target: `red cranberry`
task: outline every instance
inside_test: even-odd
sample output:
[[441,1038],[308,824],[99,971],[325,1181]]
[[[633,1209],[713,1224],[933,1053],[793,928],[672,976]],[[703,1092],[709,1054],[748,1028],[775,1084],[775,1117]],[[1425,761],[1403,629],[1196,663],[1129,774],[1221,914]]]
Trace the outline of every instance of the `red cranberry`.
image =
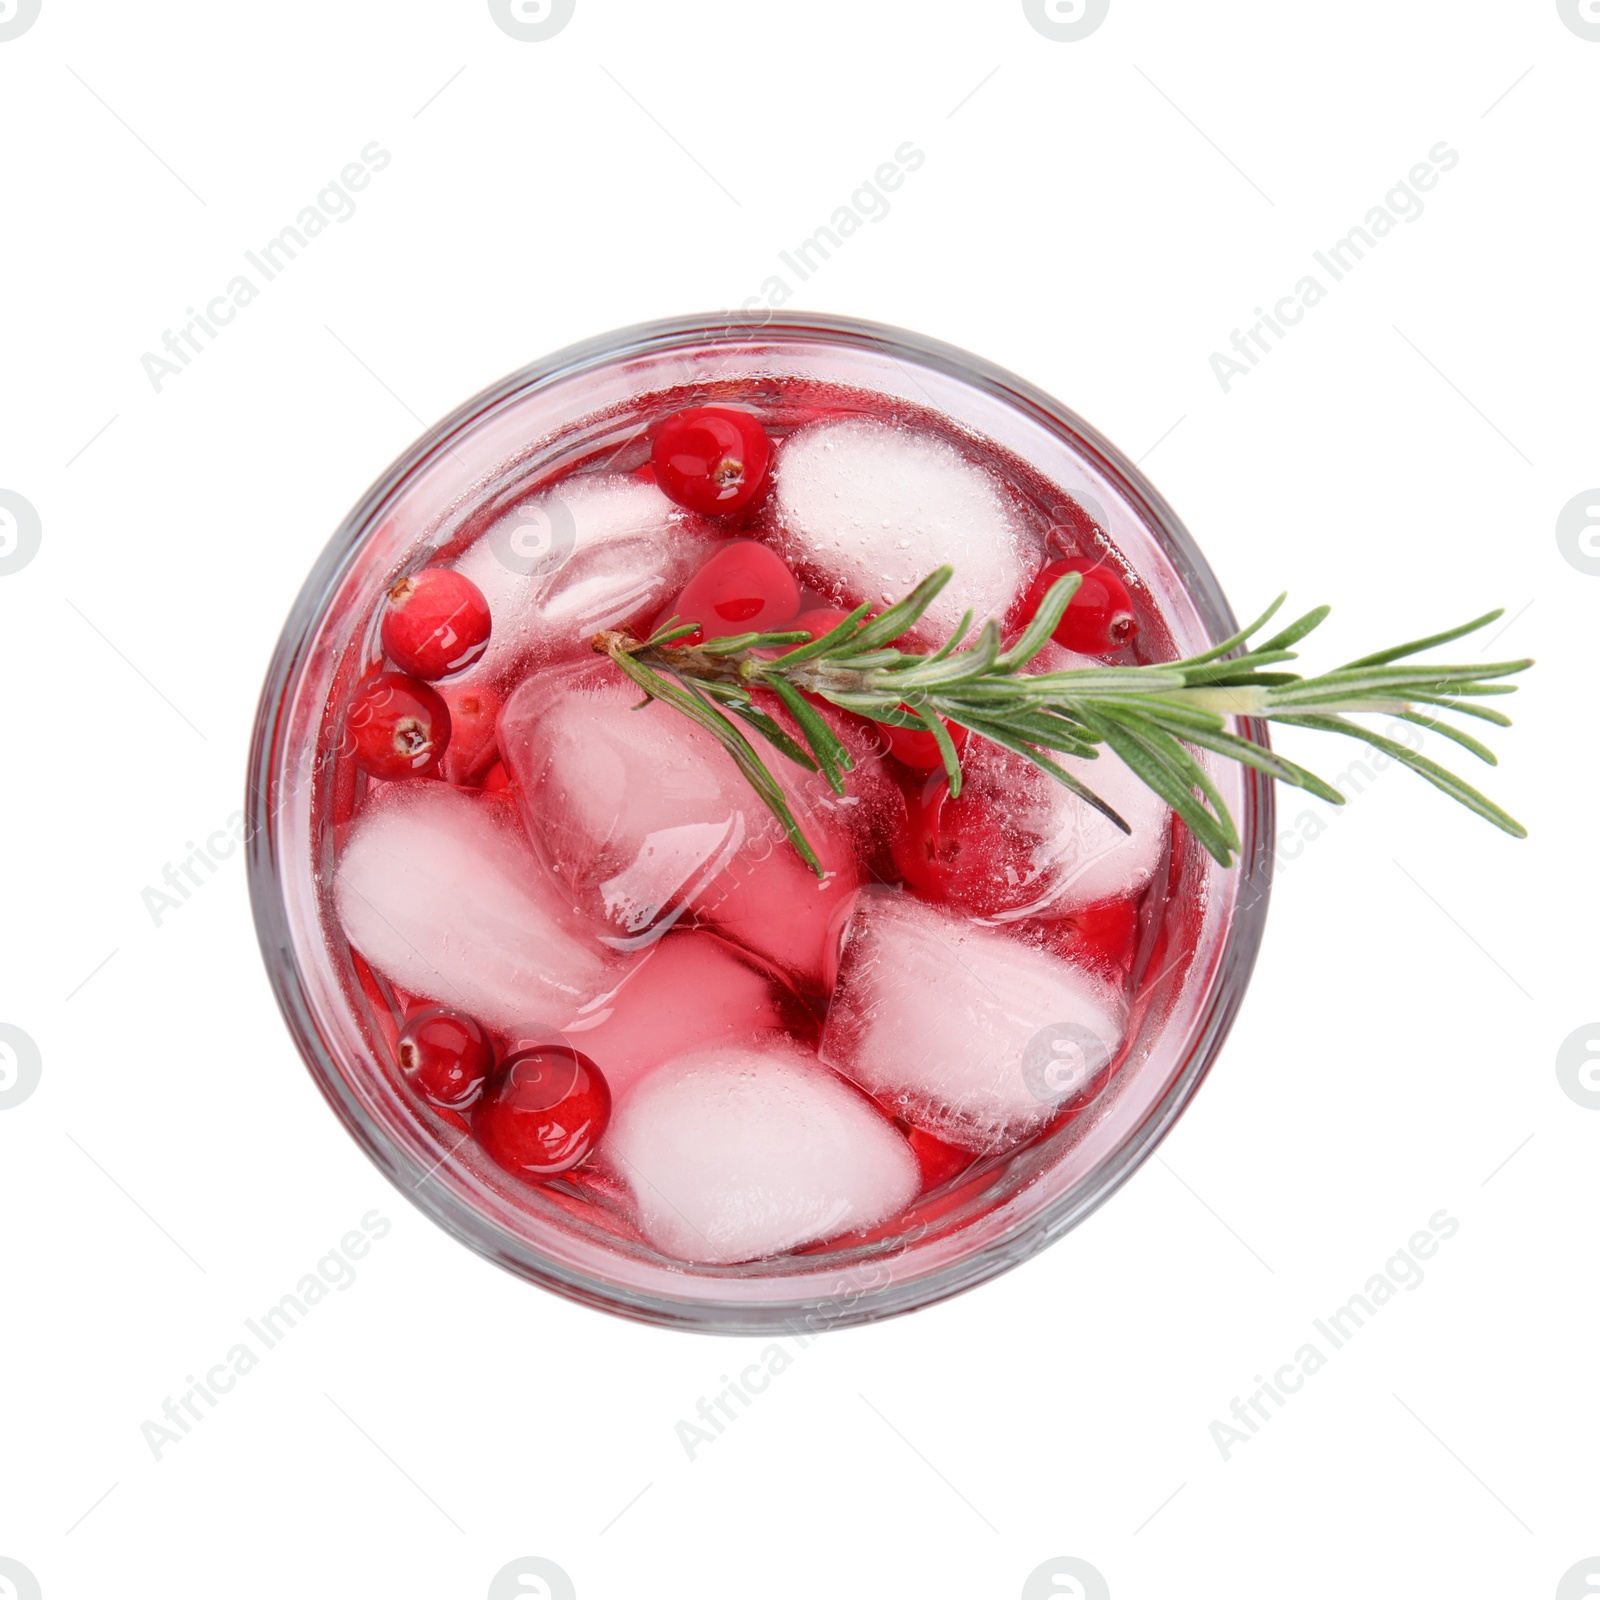
[[945,777],[939,773],[908,789],[906,826],[892,835],[892,858],[908,886],[927,900],[964,905],[983,905],[994,901],[996,885],[1026,884],[1033,872],[1029,844],[1007,825],[1005,813],[994,800],[968,786],[953,800]]
[[803,612],[791,622],[784,624],[784,631],[805,631],[813,642],[843,623],[851,615],[847,611],[831,608],[817,608]]
[[753,540],[737,540],[723,546],[696,574],[661,619],[676,615],[681,622],[699,624],[697,633],[681,642],[692,643],[749,632],[771,632],[786,629],[799,610],[800,588],[784,562],[768,547]]
[[[891,755],[907,766],[917,770],[943,769],[943,759],[935,736],[925,728],[909,728],[880,725]],[[946,722],[945,726],[958,753],[965,750],[969,730]]]
[[1129,593],[1121,577],[1107,561],[1088,557],[1071,557],[1048,564],[1033,582],[1024,605],[1024,621],[1033,618],[1050,587],[1068,573],[1076,572],[1085,575],[1053,634],[1054,641],[1081,654],[1100,655],[1110,654],[1130,642],[1138,628]]
[[486,1031],[473,1017],[451,1008],[437,1007],[408,1018],[399,1032],[397,1052],[400,1065],[415,1089],[435,1106],[454,1109],[463,1107],[477,1097],[493,1065],[493,1046]]
[[437,769],[450,740],[451,722],[447,705],[435,690],[415,678],[396,672],[379,672],[368,676],[356,687],[347,710],[346,727],[355,763],[370,775],[382,779],[428,776]]
[[482,790],[489,793],[499,793],[509,789],[511,782],[509,774],[503,762],[497,760],[484,775],[481,784]]
[[453,784],[470,785],[496,760],[496,728],[501,702],[498,692],[485,686],[442,685],[439,691],[450,713],[451,731],[450,745],[442,766],[443,776]]
[[521,1178],[536,1179],[556,1175],[579,1165],[591,1152],[609,1121],[611,1098],[604,1076],[588,1057],[564,1045],[543,1045],[518,1051],[507,1058],[489,1090],[478,1103],[473,1116],[474,1132],[488,1154],[500,1165]]
[[426,680],[436,680],[469,666],[482,655],[491,634],[491,617],[488,603],[476,585],[457,572],[444,568],[429,568],[401,580],[390,591],[380,630],[384,652],[402,670]]
[[758,420],[746,412],[716,405],[685,409],[664,420],[654,435],[652,464],[658,486],[676,503],[700,514],[726,514],[740,511],[752,502],[766,485],[771,445]]

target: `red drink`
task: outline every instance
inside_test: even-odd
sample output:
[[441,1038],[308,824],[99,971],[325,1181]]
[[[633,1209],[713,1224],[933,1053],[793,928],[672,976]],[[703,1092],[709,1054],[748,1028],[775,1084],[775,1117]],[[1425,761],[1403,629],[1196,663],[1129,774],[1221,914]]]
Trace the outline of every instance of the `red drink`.
[[[799,327],[730,343],[703,330],[657,330],[660,370],[565,397],[559,445],[522,453],[502,416],[483,478],[450,503],[438,489],[364,517],[342,581],[300,643],[301,684],[274,711],[316,755],[311,791],[284,782],[290,740],[276,723],[277,811],[294,811],[297,848],[274,850],[279,897],[290,856],[320,885],[320,952],[293,926],[294,976],[318,1017],[308,1055],[349,1121],[394,1165],[434,1164],[424,1202],[477,1245],[567,1292],[647,1316],[753,1327],[795,1312],[840,1321],[902,1308],[998,1269],[1003,1251],[1092,1203],[1173,1116],[1220,1038],[1251,948],[1234,944],[1239,874],[1222,874],[1117,756],[1061,760],[1131,824],[1126,834],[1022,757],[958,728],[965,789],[952,797],[934,736],[816,704],[855,762],[841,796],[747,728],[818,858],[813,872],[718,741],[672,706],[650,701],[592,641],[604,629],[645,637],[673,616],[692,629],[662,654],[749,632],[825,633],[850,606],[885,609],[941,563],[955,575],[900,648],[937,648],[968,609],[1014,638],[1061,570],[1087,575],[1035,671],[1171,660],[1225,622],[1205,572],[1164,509],[1091,439],[939,366],[944,352],[903,347],[952,398],[914,403],[843,333]],[[1244,877],[1253,885],[1260,785],[1220,770],[1248,830]]]

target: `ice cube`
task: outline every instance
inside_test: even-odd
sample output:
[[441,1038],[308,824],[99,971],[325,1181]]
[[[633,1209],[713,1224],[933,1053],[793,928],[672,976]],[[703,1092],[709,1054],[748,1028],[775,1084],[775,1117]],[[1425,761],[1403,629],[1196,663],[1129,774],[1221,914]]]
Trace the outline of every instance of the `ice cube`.
[[1103,981],[1007,933],[990,930],[892,888],[864,889],[845,932],[839,976],[821,1047],[821,1059],[912,1123],[948,1142],[983,1153],[1005,1149],[1041,1125],[1061,1103],[1083,1091],[1115,1056],[1126,1030],[1126,1004],[1121,994]]
[[566,1042],[591,1057],[603,1072],[614,1097],[619,1098],[648,1070],[693,1048],[728,1045],[810,1022],[797,997],[709,931],[675,931],[648,948],[618,990],[605,1003],[566,1031]]
[[901,598],[938,565],[950,563],[956,575],[927,610],[919,634],[943,640],[969,606],[978,622],[1005,614],[1027,579],[1019,520],[988,473],[932,433],[852,417],[813,424],[788,437],[777,456],[776,487],[780,545],[787,558],[814,584],[840,602],[869,602],[878,608]]
[[504,513],[455,563],[456,569],[476,583],[489,602],[494,625],[486,653],[463,679],[501,684],[519,664],[581,654],[593,633],[656,610],[675,594],[712,547],[709,536],[655,486],[630,475],[605,474],[568,478],[558,488],[520,502]]
[[920,1188],[919,1166],[906,1142],[876,1109],[792,1044],[773,1044],[690,1051],[654,1070],[621,1099],[601,1146],[601,1157],[632,1189],[643,1233],[660,1251],[681,1260],[715,1265],[754,1260],[882,1223],[909,1204]]
[[[980,738],[970,742],[971,764],[965,767],[978,792],[1008,799],[1007,823],[1028,846],[1030,871],[1012,897],[1012,904],[994,914],[995,921],[1064,914],[1101,901],[1138,894],[1147,886],[1168,845],[1171,809],[1115,752],[1103,744],[1094,759],[1057,755],[1060,764],[1130,824],[1126,834],[1103,814],[1027,761]],[[1101,662],[1051,644],[1025,669],[1032,674],[1093,668]]]
[[501,753],[518,786],[524,820],[541,858],[568,891],[575,910],[598,926],[617,949],[641,947],[686,918],[714,927],[815,990],[822,985],[830,920],[860,879],[850,822],[859,792],[837,800],[818,775],[806,773],[751,732],[823,864],[823,879],[812,874],[721,745],[675,709],[654,701],[639,709],[640,692],[609,662],[534,673],[511,695],[500,720]]
[[357,818],[336,869],[332,899],[345,936],[370,964],[410,993],[465,1010],[492,1028],[504,1029],[533,1014],[564,1027],[621,979],[625,966],[613,953],[578,935],[562,912],[559,892],[542,871],[504,803],[426,779],[389,784]]

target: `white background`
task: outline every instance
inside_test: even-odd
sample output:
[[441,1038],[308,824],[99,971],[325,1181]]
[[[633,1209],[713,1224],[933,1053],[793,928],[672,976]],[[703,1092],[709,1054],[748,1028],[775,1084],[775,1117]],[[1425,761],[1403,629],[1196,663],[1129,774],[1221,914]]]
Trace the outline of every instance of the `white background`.
[[[242,6],[45,1],[37,24],[0,48],[0,483],[39,510],[41,553],[0,583],[6,914],[0,929],[0,1018],[38,1042],[41,1086],[0,1118],[0,1553],[30,1569],[45,1596],[484,1596],[496,1571],[523,1554],[559,1562],[581,1597],[1014,1596],[1049,1557],[1091,1561],[1116,1597],[1555,1596],[1563,1572],[1599,1551],[1594,1236],[1599,1115],[1561,1091],[1558,1045],[1598,1014],[1592,920],[1596,577],[1562,558],[1554,532],[1560,508],[1599,481],[1594,183],[1600,54],[1547,1],[1300,6],[1119,0],[1091,38],[1052,43],[1013,1],[584,1],[558,38],[520,44],[477,2]],[[1486,786],[1533,830],[1515,844],[1402,773],[1387,773],[1284,865],[1255,982],[1221,1063],[1167,1144],[1102,1213],[1026,1267],[946,1306],[814,1343],[723,1437],[688,1461],[673,1426],[762,1348],[639,1328],[547,1297],[458,1248],[386,1185],[326,1111],[280,1025],[255,947],[240,857],[156,927],[140,891],[237,810],[259,681],[293,594],[344,510],[421,428],[500,375],[567,342],[648,317],[737,306],[906,139],[928,161],[791,303],[899,323],[980,352],[1060,396],[1146,465],[1245,612],[1280,590],[1336,608],[1310,659],[1325,665],[1504,604],[1510,624],[1492,653],[1539,656]],[[374,1207],[394,1223],[349,1289],[330,1298],[159,1463],[139,1430]],[[1207,361],[1444,139],[1461,162],[1269,358],[1225,395]],[[375,139],[394,159],[329,230],[158,395],[140,361]],[[1208,1430],[1443,1207],[1460,1232],[1258,1435],[1224,1461]],[[1340,767],[1355,755],[1302,735],[1290,752]],[[1299,839],[1327,808],[1290,799],[1281,821]]]

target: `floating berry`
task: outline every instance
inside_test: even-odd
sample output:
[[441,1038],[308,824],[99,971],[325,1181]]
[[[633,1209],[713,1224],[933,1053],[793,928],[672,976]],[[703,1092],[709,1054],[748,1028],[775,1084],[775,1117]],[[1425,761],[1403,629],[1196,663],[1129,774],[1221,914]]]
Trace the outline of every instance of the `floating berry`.
[[370,775],[382,779],[428,776],[437,769],[450,740],[451,724],[448,708],[439,693],[418,679],[396,672],[378,672],[364,679],[354,691],[347,711],[346,726],[354,762]]
[[[935,736],[924,728],[910,728],[881,725],[891,755],[908,767],[918,770],[942,769],[943,759]],[[945,726],[958,753],[965,749],[969,730],[945,722]],[[909,710],[905,705],[900,709]]]
[[491,613],[480,588],[459,573],[445,568],[428,568],[402,579],[390,589],[381,627],[382,648],[399,669],[426,680],[436,680],[470,665],[482,655],[491,634]]
[[451,732],[449,748],[441,768],[446,781],[460,785],[472,784],[497,759],[496,726],[502,700],[497,692],[485,686],[471,685],[442,685],[437,691],[445,701],[450,716]]
[[400,1031],[397,1048],[399,1063],[414,1088],[435,1106],[451,1109],[464,1107],[477,1097],[494,1064],[494,1048],[484,1028],[473,1017],[453,1009],[438,1006],[407,1019]]
[[1087,656],[1110,654],[1130,642],[1138,628],[1129,593],[1121,577],[1106,560],[1087,557],[1071,557],[1048,564],[1033,582],[1024,605],[1024,621],[1033,618],[1051,585],[1072,571],[1083,574],[1083,579],[1052,635],[1056,643]]
[[847,611],[831,608],[817,608],[803,612],[791,622],[784,624],[784,631],[805,631],[813,642],[843,623],[851,615]]
[[499,793],[509,789],[511,782],[510,776],[503,762],[497,760],[484,774],[481,784],[482,791],[489,793]]
[[745,412],[718,405],[685,409],[664,420],[655,434],[651,462],[658,485],[675,503],[702,514],[730,514],[746,508],[765,487],[771,452],[770,441],[756,418]]
[[698,624],[698,632],[681,642],[697,644],[705,640],[752,632],[772,632],[786,629],[800,607],[800,586],[785,563],[768,547],[754,540],[736,540],[725,545],[702,567],[662,617],[676,615],[681,622]]
[[564,1045],[544,1045],[520,1050],[506,1059],[488,1092],[479,1100],[473,1115],[474,1132],[488,1154],[501,1166],[520,1177],[535,1179],[556,1175],[579,1165],[591,1152],[610,1120],[611,1096],[603,1075],[588,1057]]
[[997,891],[1029,881],[1034,872],[1029,842],[1007,823],[1005,812],[990,798],[968,786],[954,799],[941,772],[908,789],[906,827],[895,830],[891,845],[894,862],[908,886],[924,899],[958,905],[987,905],[996,900]]

